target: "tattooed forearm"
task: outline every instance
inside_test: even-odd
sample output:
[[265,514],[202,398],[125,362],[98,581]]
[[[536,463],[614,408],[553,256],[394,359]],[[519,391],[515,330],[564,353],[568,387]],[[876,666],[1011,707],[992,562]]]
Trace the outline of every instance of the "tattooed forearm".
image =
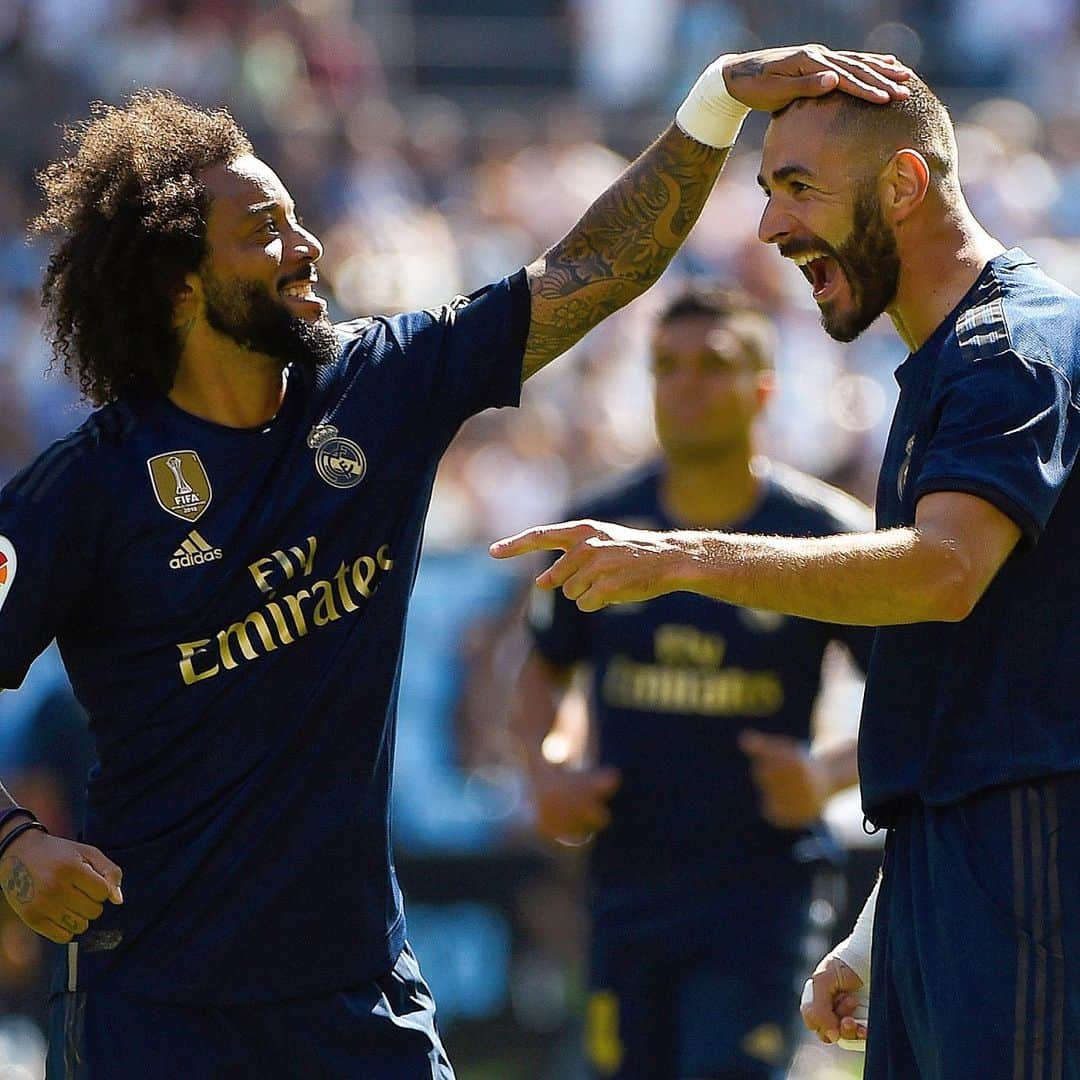
[[8,856],[0,866],[0,887],[11,902],[25,905],[31,902],[36,894],[32,876],[22,860],[14,856]]
[[532,294],[531,321],[523,373],[526,379],[572,345],[601,320],[645,291],[662,273],[696,221],[729,151],[714,149],[689,138],[673,125],[621,175],[619,179],[593,204],[571,232],[528,269]]

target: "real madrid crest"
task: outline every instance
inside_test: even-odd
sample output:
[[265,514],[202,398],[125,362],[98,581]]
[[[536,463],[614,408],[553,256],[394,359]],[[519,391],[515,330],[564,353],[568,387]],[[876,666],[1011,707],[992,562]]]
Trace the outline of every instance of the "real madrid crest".
[[329,424],[317,424],[308,435],[307,445],[315,451],[315,467],[318,474],[329,485],[341,489],[351,488],[360,483],[366,473],[366,460],[362,449],[352,440],[339,435],[337,428]]
[[169,513],[185,521],[194,522],[202,516],[212,501],[212,488],[205,468],[197,452],[190,450],[174,450],[148,458],[147,464],[154,493],[159,505]]

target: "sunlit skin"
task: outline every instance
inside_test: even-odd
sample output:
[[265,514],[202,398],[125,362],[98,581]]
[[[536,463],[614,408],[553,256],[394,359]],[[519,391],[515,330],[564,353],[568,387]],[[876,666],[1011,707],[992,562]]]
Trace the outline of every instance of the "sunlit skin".
[[750,445],[753,422],[767,402],[773,383],[772,372],[757,370],[751,355],[733,332],[712,315],[691,315],[676,319],[658,328],[653,340],[651,369],[654,380],[654,413],[658,438],[668,457],[677,461],[701,459],[712,460],[729,453],[745,452]]
[[[828,621],[872,626],[965,619],[1020,536],[1012,520],[984,500],[958,492],[939,492],[920,500],[914,527],[807,540],[683,532],[654,533],[587,521],[540,526],[492,544],[491,553],[500,559],[538,550],[562,550],[565,554],[537,578],[540,587],[559,588],[583,610],[598,610],[608,604],[636,601],[684,588],[735,603]],[[899,264],[896,292],[885,308],[908,348],[917,349],[970,289],[988,260],[1002,252],[1002,246],[975,222],[958,189],[932,186],[926,160],[912,148],[882,149],[883,164],[867,178],[852,158],[858,148],[838,137],[834,129],[836,102],[797,104],[769,124],[760,174],[769,199],[761,223],[761,239],[788,249],[807,250],[817,238],[841,252],[852,231],[857,188],[877,193],[879,222],[894,236]],[[841,317],[855,308],[861,291],[838,274],[822,298],[832,305],[830,316]]]
[[[314,297],[287,299],[282,290],[291,283],[313,282],[322,246],[301,224],[285,186],[263,162],[247,154],[199,174],[207,189],[207,251],[201,264],[177,283],[171,298],[179,364],[169,396],[181,410],[223,425],[247,429],[265,424],[281,406],[284,390],[283,370],[290,362],[319,364],[335,342],[323,305]],[[727,155],[727,145],[694,139],[673,123],[590,208],[568,234],[527,268],[532,316],[521,369],[525,378],[563,353],[601,320],[649,288],[664,271],[700,213]],[[66,943],[98,915],[105,898],[120,903],[120,868],[98,850],[31,830],[17,837],[7,856],[19,862],[0,883],[24,922],[58,943]],[[730,93],[748,107],[773,111],[800,97],[839,91],[877,102],[903,98],[911,73],[893,57],[834,51],[814,43],[729,56],[721,74]],[[42,230],[70,233],[62,182],[47,187],[50,206]],[[78,327],[63,327],[53,318],[63,353]],[[65,293],[69,280],[61,267],[45,284]],[[135,100],[135,119],[155,114],[157,105]],[[0,808],[14,803],[0,785]],[[105,401],[116,387],[101,379]],[[0,838],[9,835],[16,822],[0,826]],[[71,900],[68,882],[86,895]],[[25,902],[26,886],[33,886],[34,898]],[[130,144],[116,146],[122,160]]]
[[[970,288],[987,262],[1004,248],[979,225],[967,207],[957,187],[943,192],[931,185],[929,169],[923,156],[909,147],[879,147],[868,153],[867,147],[836,133],[837,102],[799,103],[771,121],[765,135],[759,180],[768,200],[759,225],[759,238],[787,255],[814,250],[818,239],[835,251],[854,240],[855,210],[860,191],[877,200],[876,217],[895,243],[897,283],[883,304],[904,344],[913,352],[922,344]],[[833,274],[826,290],[817,297],[825,323],[840,322],[853,314],[868,283],[851,282],[843,272]]]
[[[1021,535],[1015,523],[986,500],[960,492],[931,492],[918,501],[913,526],[806,540],[705,532],[649,532],[596,522],[570,522],[537,527],[491,545],[492,554],[502,559],[540,549],[565,553],[536,580],[542,588],[560,588],[586,612],[684,589],[729,602],[833,622],[881,626],[966,619]],[[817,251],[835,257],[811,269],[813,290],[827,331],[847,341],[884,310],[910,352],[922,346],[1003,248],[972,216],[956,183],[932,178],[924,156],[909,146],[861,146],[836,134],[837,103],[797,103],[769,124],[759,178],[767,199],[758,235],[788,256]],[[826,1042],[866,1036],[866,1026],[853,1018],[858,977],[835,958],[814,975],[813,1000],[802,1007],[804,1022]]]
[[711,315],[686,315],[659,327],[652,342],[652,368],[654,379],[654,414],[658,439],[664,451],[667,466],[661,495],[672,517],[687,524],[720,526],[745,516],[757,498],[759,482],[750,469],[753,446],[753,424],[772,394],[774,379],[771,371],[757,370],[748,349],[722,321]]
[[849,342],[878,317],[895,298],[899,274],[895,233],[882,214],[875,161],[862,158],[853,163],[847,141],[829,135],[828,118],[836,114],[837,106],[823,106],[817,110],[793,109],[795,116],[817,137],[803,138],[796,149],[790,148],[788,113],[774,120],[767,131],[759,182],[767,201],[759,226],[759,239],[778,245],[781,254],[789,258],[813,255],[826,256],[803,268],[821,312],[823,326],[832,337]]
[[[683,526],[724,527],[747,517],[761,496],[762,476],[753,468],[755,423],[774,391],[774,372],[757,366],[753,353],[726,320],[710,313],[681,315],[657,328],[651,345],[655,423],[665,462],[658,495],[668,517]],[[559,667],[533,653],[521,670],[516,718],[527,754],[539,833],[552,840],[580,842],[611,824],[609,801],[621,782],[621,773],[610,765],[586,769],[567,769],[551,765],[542,749],[565,705],[566,694],[573,702],[572,667]],[[762,815],[777,828],[800,828],[817,819],[828,796],[856,781],[855,741],[844,741],[812,756],[800,740],[745,728],[739,735],[739,747],[748,757],[749,767],[759,792]],[[552,701],[561,701],[556,713]]]
[[313,293],[305,299],[284,295],[281,290],[291,284],[318,280],[316,265],[323,251],[320,241],[300,223],[291,195],[271,168],[254,156],[246,156],[208,169],[201,175],[211,199],[207,223],[207,257],[201,269],[188,273],[174,300],[174,324],[181,343],[180,361],[170,400],[189,413],[232,427],[252,427],[268,421],[280,407],[284,388],[281,357],[245,346],[217,327],[207,305],[217,304],[242,309],[248,301],[246,289],[262,303],[312,325],[326,322],[326,302]]

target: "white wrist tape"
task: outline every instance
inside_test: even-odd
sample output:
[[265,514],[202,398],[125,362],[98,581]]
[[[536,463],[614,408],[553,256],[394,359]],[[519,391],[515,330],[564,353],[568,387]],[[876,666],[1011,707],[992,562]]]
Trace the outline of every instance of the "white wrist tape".
[[[868,1013],[870,982],[872,931],[880,882],[879,877],[855,923],[852,931],[848,938],[838,944],[823,960],[819,968],[833,958],[841,960],[861,979],[862,985],[855,995],[859,1002],[851,1016],[858,1022],[865,1025]],[[854,1051],[865,1051],[864,1040],[840,1038],[837,1043],[841,1048]],[[808,979],[804,985],[801,1006],[809,1005],[813,999],[813,979]]]
[[718,58],[700,75],[676,114],[676,123],[684,133],[701,143],[717,148],[725,148],[734,144],[743,122],[750,109],[729,94],[723,76],[723,66],[735,54],[727,54]]
[[868,988],[870,983],[871,949],[873,923],[880,883],[880,878],[875,885],[858,917],[850,935],[833,949],[830,955],[843,961],[862,981],[864,987]]

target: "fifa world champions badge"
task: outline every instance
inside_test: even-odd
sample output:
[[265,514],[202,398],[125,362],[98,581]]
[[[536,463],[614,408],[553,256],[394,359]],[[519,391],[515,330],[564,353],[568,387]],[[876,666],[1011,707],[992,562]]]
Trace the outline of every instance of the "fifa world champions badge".
[[212,499],[212,489],[208,475],[197,452],[190,450],[164,452],[147,460],[147,464],[155,496],[160,506],[169,513],[185,521],[193,522],[199,519],[208,507]]
[[317,424],[308,435],[307,444],[315,452],[315,467],[318,474],[327,484],[340,489],[349,489],[360,483],[366,473],[367,467],[365,455],[357,443],[340,435],[337,428],[329,424]]

